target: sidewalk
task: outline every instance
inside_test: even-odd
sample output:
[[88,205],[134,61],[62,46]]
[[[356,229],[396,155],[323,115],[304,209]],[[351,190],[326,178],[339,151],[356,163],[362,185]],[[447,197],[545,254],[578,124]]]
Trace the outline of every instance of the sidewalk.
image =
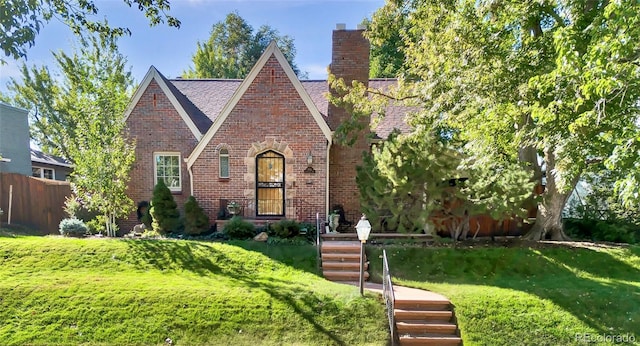
[[[394,296],[397,301],[437,301],[450,302],[449,299],[439,294],[429,291],[418,289],[395,285],[393,285],[394,289]],[[382,294],[383,292],[383,285],[381,284],[369,282],[365,282],[364,288],[371,292]],[[358,287],[360,283],[356,282],[345,282],[343,283]]]

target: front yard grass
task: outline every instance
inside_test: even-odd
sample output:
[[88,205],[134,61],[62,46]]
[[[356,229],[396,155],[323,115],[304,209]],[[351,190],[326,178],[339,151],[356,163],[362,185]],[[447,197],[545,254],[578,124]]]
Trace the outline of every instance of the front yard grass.
[[389,339],[383,305],[375,294],[359,297],[357,288],[328,282],[316,274],[316,249],[312,246],[269,246],[252,242],[218,243],[166,240],[72,239],[53,237],[16,236],[10,232],[0,232],[0,339],[3,345],[165,345],[170,338],[173,345],[382,345]]
[[[640,246],[604,246],[595,244],[583,247],[523,243],[514,247],[474,246],[459,249],[386,246],[393,280],[395,284],[430,290],[445,295],[452,301],[465,345],[584,345],[587,337],[598,342],[592,344],[608,343],[604,337],[621,337],[640,345]],[[381,247],[369,247],[371,272],[379,281],[381,270]]]

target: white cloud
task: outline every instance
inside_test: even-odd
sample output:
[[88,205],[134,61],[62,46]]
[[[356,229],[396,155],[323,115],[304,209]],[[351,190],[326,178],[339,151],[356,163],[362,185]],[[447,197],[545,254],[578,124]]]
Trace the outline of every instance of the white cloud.
[[328,75],[327,72],[327,66],[329,65],[315,64],[311,64],[307,65],[301,66],[301,71],[309,73],[308,74],[308,78],[312,80],[315,79],[326,79]]
[[21,79],[21,74],[20,69],[21,63],[15,60],[11,60],[7,61],[4,65],[0,64],[0,91],[6,91],[6,86],[10,79],[14,78],[18,80]]

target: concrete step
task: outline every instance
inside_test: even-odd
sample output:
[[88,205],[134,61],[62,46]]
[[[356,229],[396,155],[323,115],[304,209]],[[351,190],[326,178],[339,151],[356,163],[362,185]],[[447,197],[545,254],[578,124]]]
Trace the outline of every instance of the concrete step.
[[[360,261],[353,262],[346,261],[348,262],[336,261],[324,261],[323,259],[322,266],[323,270],[341,270],[360,271]],[[365,262],[364,267],[365,272],[368,268],[368,262]]]
[[394,306],[395,309],[412,310],[437,311],[446,310],[450,310],[451,306],[450,301],[446,300],[433,300],[411,299],[396,299]]
[[454,335],[457,329],[456,324],[447,322],[438,322],[416,321],[409,321],[401,322],[397,321],[396,325],[399,335],[408,334],[412,336],[422,334],[443,334]]
[[360,249],[361,245],[360,242],[354,241],[356,242],[350,241],[328,241],[321,244],[321,252],[329,252],[352,253],[360,253]]
[[[360,271],[347,271],[327,270],[323,270],[323,276],[327,279],[331,281],[359,281]],[[366,271],[364,273],[364,280],[367,280],[370,274]]]
[[400,339],[400,345],[461,345],[462,341],[460,337],[454,336],[430,335],[418,335],[420,336],[402,335],[400,333],[399,341]]
[[360,259],[360,253],[358,252],[357,254],[349,253],[323,253],[321,254],[323,262],[326,261],[333,261],[350,262],[354,262],[359,263]]
[[394,311],[395,319],[399,321],[413,321],[417,320],[424,321],[439,321],[446,322],[450,321],[453,316],[453,312],[446,310],[438,310],[434,311],[405,309],[400,309],[396,308]]

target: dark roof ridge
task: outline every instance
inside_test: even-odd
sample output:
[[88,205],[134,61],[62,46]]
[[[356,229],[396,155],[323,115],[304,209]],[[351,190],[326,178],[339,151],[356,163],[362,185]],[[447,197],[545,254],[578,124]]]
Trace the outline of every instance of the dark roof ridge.
[[179,91],[177,87],[159,71],[156,70],[158,74],[163,80],[167,86],[170,91],[181,105],[184,110],[189,116],[195,125],[202,134],[206,132],[213,122],[187,97],[183,93]]

